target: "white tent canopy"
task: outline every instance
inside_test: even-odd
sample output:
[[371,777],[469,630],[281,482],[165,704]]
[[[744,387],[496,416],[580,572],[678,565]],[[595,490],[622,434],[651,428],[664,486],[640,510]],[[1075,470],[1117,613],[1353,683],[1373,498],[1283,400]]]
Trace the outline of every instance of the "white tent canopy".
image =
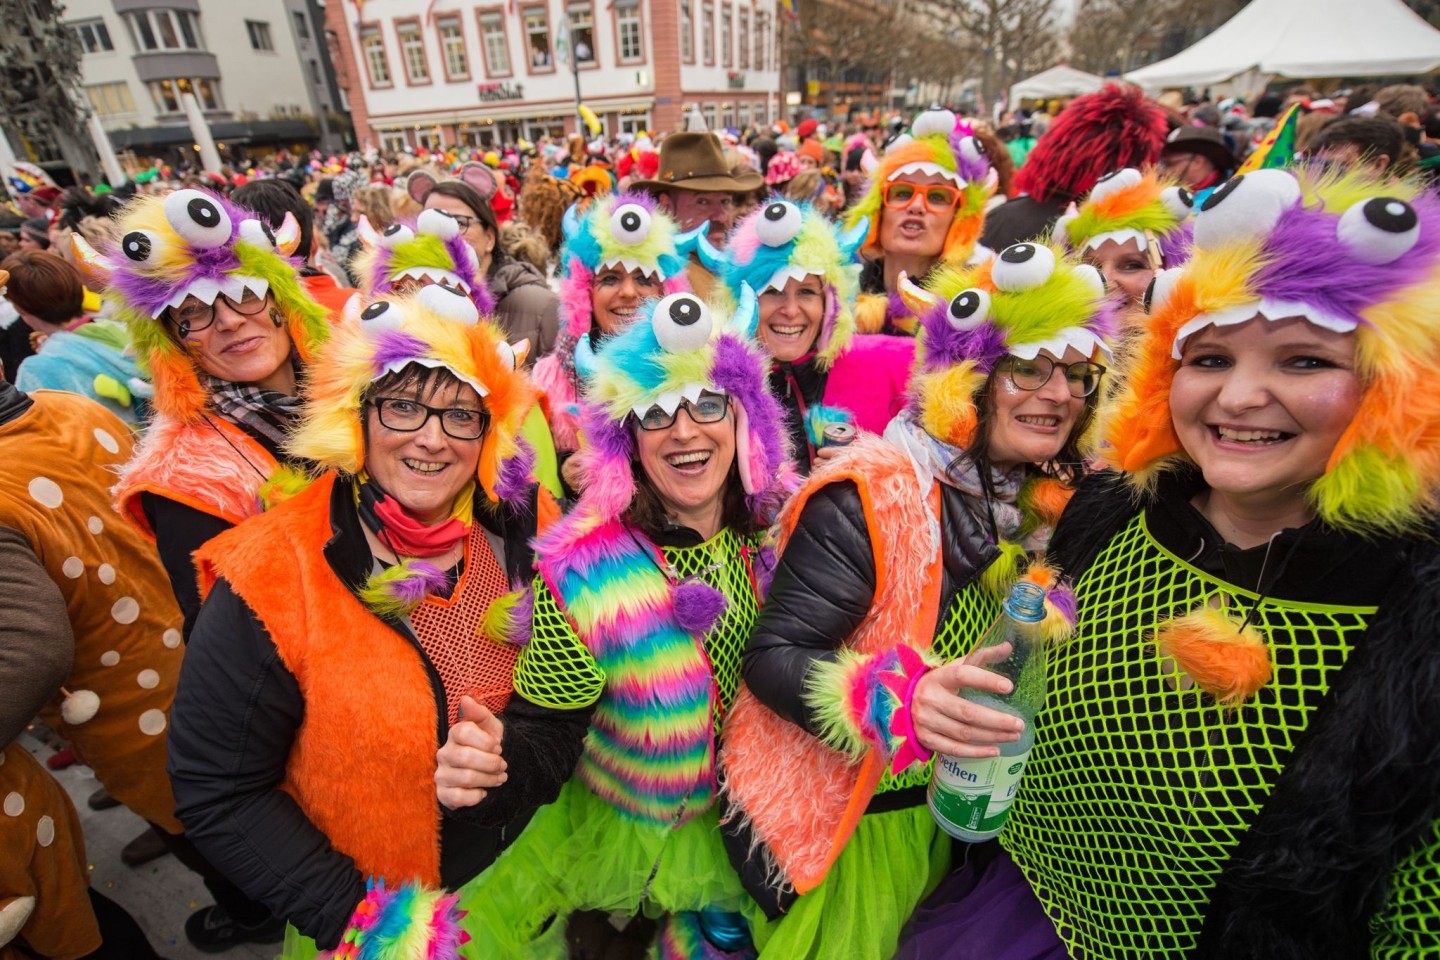
[[1173,57],[1125,74],[1126,79],[1148,90],[1218,83],[1248,71],[1294,78],[1386,76],[1424,74],[1440,68],[1440,33],[1398,0],[1254,0],[1210,35]]
[[1075,96],[1100,90],[1106,81],[1101,77],[1061,64],[1013,84],[1010,90],[1009,103],[1013,106],[1018,104],[1021,99],[1046,99],[1054,97]]

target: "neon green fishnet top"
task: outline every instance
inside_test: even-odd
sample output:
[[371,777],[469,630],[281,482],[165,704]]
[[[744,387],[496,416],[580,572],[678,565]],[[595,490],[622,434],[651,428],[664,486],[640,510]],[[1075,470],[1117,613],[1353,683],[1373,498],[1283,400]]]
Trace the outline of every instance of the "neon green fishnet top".
[[[725,595],[727,601],[725,611],[707,635],[704,644],[719,691],[722,713],[729,709],[738,685],[741,656],[759,610],[749,559],[741,552],[748,547],[753,554],[759,540],[743,538],[727,528],[706,542],[693,546],[660,548],[679,579],[696,575]],[[520,654],[515,671],[515,690],[532,703],[558,709],[578,709],[596,702],[604,688],[605,676],[541,576],[534,579],[533,637]]]
[[[1159,657],[1149,639],[1157,623],[1187,613],[1216,595],[1247,610],[1257,596],[1201,572],[1164,549],[1148,533],[1142,512],[1114,537],[1077,583],[1078,627],[1075,639],[1050,651],[1048,704],[1037,720],[1036,745],[1001,842],[1019,864],[1073,956],[1088,958],[1147,958],[1184,955],[1196,945],[1214,884],[1241,837],[1256,818],[1307,726],[1376,608],[1347,607],[1264,599],[1255,619],[1272,652],[1275,676],[1252,700],[1237,708],[1223,708],[1189,686],[1177,667]],[[1435,881],[1433,850],[1428,870],[1432,892]]]

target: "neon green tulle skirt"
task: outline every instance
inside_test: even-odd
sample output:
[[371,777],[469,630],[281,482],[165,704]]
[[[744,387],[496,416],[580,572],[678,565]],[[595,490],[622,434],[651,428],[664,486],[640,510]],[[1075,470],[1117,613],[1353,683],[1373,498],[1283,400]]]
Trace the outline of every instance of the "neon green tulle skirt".
[[938,885],[950,868],[951,839],[936,827],[926,805],[864,816],[820,886],[798,898],[788,912],[774,924],[750,923],[761,960],[887,960],[896,952],[900,931],[917,905]]
[[758,913],[728,861],[717,824],[715,807],[678,827],[659,825],[626,816],[592,793],[578,778],[569,780],[554,803],[541,808],[515,842],[488,869],[461,889],[459,907],[468,912],[462,923],[471,938],[461,954],[480,960],[496,958],[565,958],[564,917],[575,910],[597,910],[628,915],[642,912],[654,918],[669,912],[695,911],[707,906],[753,915]]

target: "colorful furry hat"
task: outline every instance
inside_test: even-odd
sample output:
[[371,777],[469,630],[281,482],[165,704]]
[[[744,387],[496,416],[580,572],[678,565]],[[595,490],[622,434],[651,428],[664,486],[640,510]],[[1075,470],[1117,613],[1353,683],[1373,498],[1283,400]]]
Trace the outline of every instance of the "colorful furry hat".
[[947,178],[963,192],[942,249],[942,260],[953,263],[964,263],[969,259],[982,231],[986,203],[996,190],[998,179],[978,139],[974,137],[969,126],[947,110],[930,110],[918,116],[912,126],[912,139],[893,143],[872,173],[868,191],[847,215],[846,226],[851,229],[868,218],[869,229],[860,252],[870,260],[884,257],[878,241],[884,188],[890,181],[907,174],[936,174]]
[[825,293],[824,318],[815,346],[819,366],[826,370],[855,334],[853,306],[858,295],[859,266],[854,254],[866,236],[867,226],[861,223],[841,236],[829,219],[809,206],[775,198],[740,221],[733,230],[726,248],[728,256],[722,279],[737,298],[743,284],[760,293],[768,289],[782,290],[788,281],[814,275],[823,277]]
[[457,221],[439,210],[425,210],[412,222],[396,222],[378,234],[363,215],[358,226],[358,233],[364,248],[355,261],[355,269],[369,297],[391,293],[396,282],[407,279],[456,287],[471,297],[482,315],[492,316],[496,305],[483,276],[479,276],[478,258],[465,239]]
[[1193,201],[1189,191],[1172,181],[1163,180],[1152,170],[1145,172],[1132,168],[1125,168],[1102,177],[1081,205],[1072,204],[1056,223],[1055,236],[1081,254],[1108,241],[1122,244],[1133,238],[1142,253],[1150,254],[1152,241],[1157,249],[1159,266],[1177,266],[1187,259],[1191,240]]
[[1107,340],[1116,332],[1115,306],[1105,294],[1100,272],[1057,249],[1033,242],[1012,245],[976,266],[965,270],[944,267],[933,273],[924,291],[904,276],[899,283],[900,294],[919,320],[916,362],[910,388],[910,401],[926,433],[954,447],[967,448],[973,443],[977,423],[976,398],[999,361],[1008,355],[1032,360],[1043,348],[1060,357],[1071,346],[1089,358],[1110,356]]
[[533,386],[518,369],[516,354],[491,318],[482,318],[471,300],[458,290],[436,284],[404,296],[383,296],[361,309],[358,297],[351,301],[326,350],[308,372],[306,415],[288,444],[292,452],[325,468],[356,475],[364,466],[363,407],[370,384],[387,374],[397,372],[412,364],[447,370],[479,393],[490,416],[477,468],[477,479],[492,502],[517,496],[528,487],[534,453],[518,439],[522,422],[537,398]]
[[768,524],[797,483],[781,406],[768,390],[769,359],[752,337],[759,319],[755,294],[745,287],[735,312],[729,315],[685,291],[648,303],[642,318],[620,334],[602,340],[598,350],[591,350],[589,338],[579,340],[575,363],[586,384],[587,403],[581,466],[587,479],[577,511],[586,511],[599,524],[625,513],[636,491],[631,465],[637,455],[632,418],[657,405],[673,413],[683,399],[696,400],[703,389],[722,392],[731,397],[736,433],[736,461],[749,506],[759,521]]
[[1089,193],[1103,175],[1128,167],[1142,168],[1157,161],[1165,141],[1167,126],[1164,110],[1136,88],[1109,84],[1098,92],[1075,98],[1056,118],[1045,135],[1039,139],[1016,176],[1015,189],[1043,202],[1058,197],[1076,199]]
[[192,296],[209,305],[222,293],[237,302],[246,291],[272,296],[302,362],[309,364],[330,333],[326,310],[307,295],[298,280],[296,261],[289,259],[299,242],[299,225],[288,214],[277,233],[258,216],[207,190],[184,189],[162,196],[141,197],[127,206],[118,223],[119,243],[102,253],[95,250],[77,233],[72,241],[79,265],[95,283],[105,285],[118,304],[117,316],[127,324],[133,345],[153,375],[156,407],[163,413],[184,421],[201,417],[209,402],[192,360],[161,319],[166,310]]
[[1323,329],[1356,334],[1356,371],[1366,388],[1359,409],[1309,494],[1319,516],[1332,526],[1358,531],[1406,531],[1421,525],[1440,505],[1440,387],[1432,371],[1440,361],[1440,201],[1416,182],[1372,179],[1361,173],[1342,174],[1272,169],[1237,176],[1210,196],[1195,219],[1193,257],[1184,267],[1159,274],[1147,299],[1149,316],[1124,385],[1107,417],[1101,456],[1139,487],[1147,487],[1166,469],[1187,459],[1172,425],[1169,396],[1184,339],[1208,326],[1241,324],[1259,315],[1270,320],[1302,316]]

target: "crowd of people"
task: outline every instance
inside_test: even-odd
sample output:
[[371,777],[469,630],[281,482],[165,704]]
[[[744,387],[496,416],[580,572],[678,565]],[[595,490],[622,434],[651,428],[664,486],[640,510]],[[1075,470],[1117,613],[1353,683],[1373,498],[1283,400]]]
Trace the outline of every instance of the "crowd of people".
[[[478,155],[312,157],[200,177],[156,167],[116,190],[89,191],[17,176],[15,217],[2,220],[0,440],[0,958],[149,958],[179,931],[146,930],[86,877],[83,830],[71,800],[20,737],[37,719],[64,743],[46,764],[88,763],[102,786],[90,806],[125,805],[148,822],[125,862],[175,854],[214,898],[186,919],[183,937],[202,952],[266,943],[288,958],[882,958],[1424,957],[1440,945],[1440,686],[1440,529],[1440,387],[1440,201],[1429,179],[1440,121],[1426,91],[1413,85],[1185,103],[1113,86],[994,124],[935,106],[909,119],[592,142],[523,144]],[[925,795],[938,757],[987,758],[1022,740],[1033,744],[999,838],[963,843],[937,823]],[[1030,723],[981,702],[1013,689],[976,647],[1022,581],[1041,598],[1046,705]]]

